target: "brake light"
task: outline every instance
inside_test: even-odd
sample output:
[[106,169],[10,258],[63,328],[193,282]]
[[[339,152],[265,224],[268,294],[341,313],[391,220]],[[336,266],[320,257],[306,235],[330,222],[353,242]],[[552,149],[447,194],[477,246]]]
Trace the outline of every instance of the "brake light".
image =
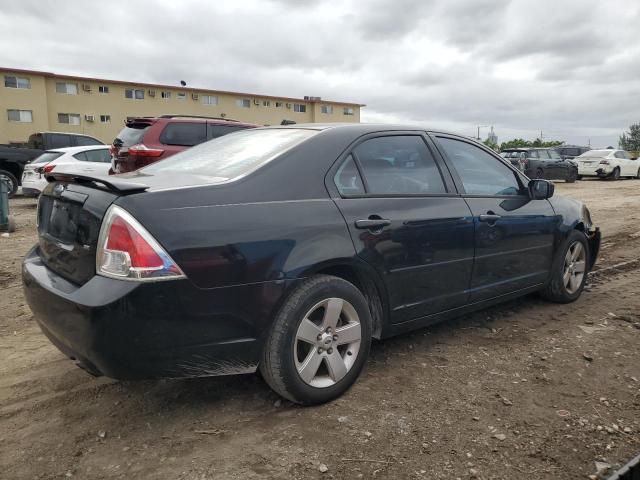
[[152,281],[185,278],[184,273],[159,244],[135,218],[122,208],[114,205],[110,207],[106,214],[100,231],[96,256],[96,270],[98,274],[113,278],[142,281]]
[[161,156],[165,151],[162,149],[149,148],[143,144],[136,144],[128,148],[128,152],[130,156],[147,157],[157,157]]
[[48,164],[38,169],[38,172],[41,173],[48,173],[54,170],[55,166],[56,165]]
[[601,159],[600,164],[606,165],[608,165],[611,163],[607,160],[602,160]]

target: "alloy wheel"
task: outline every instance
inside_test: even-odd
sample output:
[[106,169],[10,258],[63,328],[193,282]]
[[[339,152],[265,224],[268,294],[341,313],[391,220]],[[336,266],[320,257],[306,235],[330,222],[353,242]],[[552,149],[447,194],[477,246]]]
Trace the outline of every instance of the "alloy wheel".
[[327,298],[314,305],[306,314],[298,327],[295,340],[294,355],[295,365],[300,378],[308,385],[319,388],[331,387],[345,377],[356,361],[360,347],[362,332],[360,321],[355,308],[346,300],[339,298]]
[[578,241],[574,241],[570,246],[565,256],[563,275],[563,283],[568,293],[572,295],[578,291],[582,284],[584,276],[586,272],[586,252],[582,243]]

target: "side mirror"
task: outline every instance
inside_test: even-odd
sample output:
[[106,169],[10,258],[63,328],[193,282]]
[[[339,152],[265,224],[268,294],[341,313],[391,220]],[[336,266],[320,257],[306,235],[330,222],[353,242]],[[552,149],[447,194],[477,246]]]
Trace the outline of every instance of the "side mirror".
[[553,183],[549,181],[542,179],[531,179],[528,185],[528,189],[531,200],[540,200],[547,199],[552,197],[554,193],[555,187]]

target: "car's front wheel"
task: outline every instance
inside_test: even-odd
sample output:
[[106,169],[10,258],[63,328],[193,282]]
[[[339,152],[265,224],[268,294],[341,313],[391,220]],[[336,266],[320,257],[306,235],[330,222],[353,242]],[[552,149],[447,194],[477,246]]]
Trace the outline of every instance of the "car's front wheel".
[[289,295],[277,314],[264,346],[260,367],[262,375],[271,388],[284,397],[294,402],[307,405],[324,403],[341,395],[356,381],[367,359],[371,342],[372,322],[367,302],[361,292],[352,284],[340,278],[326,275],[318,275],[305,280]]
[[578,299],[585,285],[589,268],[589,246],[586,235],[582,232],[578,230],[573,230],[569,235],[557,253],[552,266],[552,271],[551,278],[545,289],[541,292],[543,297],[548,300],[559,303],[567,303],[572,302]]
[[577,172],[573,170],[569,172],[567,177],[566,180],[567,183],[574,183],[578,178]]

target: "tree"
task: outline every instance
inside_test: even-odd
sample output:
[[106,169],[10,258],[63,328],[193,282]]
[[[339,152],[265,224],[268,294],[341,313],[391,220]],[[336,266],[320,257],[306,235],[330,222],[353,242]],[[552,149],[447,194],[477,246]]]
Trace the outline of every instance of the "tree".
[[499,147],[497,143],[493,142],[490,138],[486,138],[482,143],[486,146],[494,150],[495,151],[499,151]]
[[624,150],[631,151],[640,151],[640,123],[636,123],[629,126],[629,131],[622,134],[619,139],[619,147]]
[[504,142],[500,146],[500,150],[512,148],[527,148],[531,147],[546,148],[550,148],[562,145],[564,141],[553,140],[547,141],[543,141],[537,137],[533,142],[519,138]]

